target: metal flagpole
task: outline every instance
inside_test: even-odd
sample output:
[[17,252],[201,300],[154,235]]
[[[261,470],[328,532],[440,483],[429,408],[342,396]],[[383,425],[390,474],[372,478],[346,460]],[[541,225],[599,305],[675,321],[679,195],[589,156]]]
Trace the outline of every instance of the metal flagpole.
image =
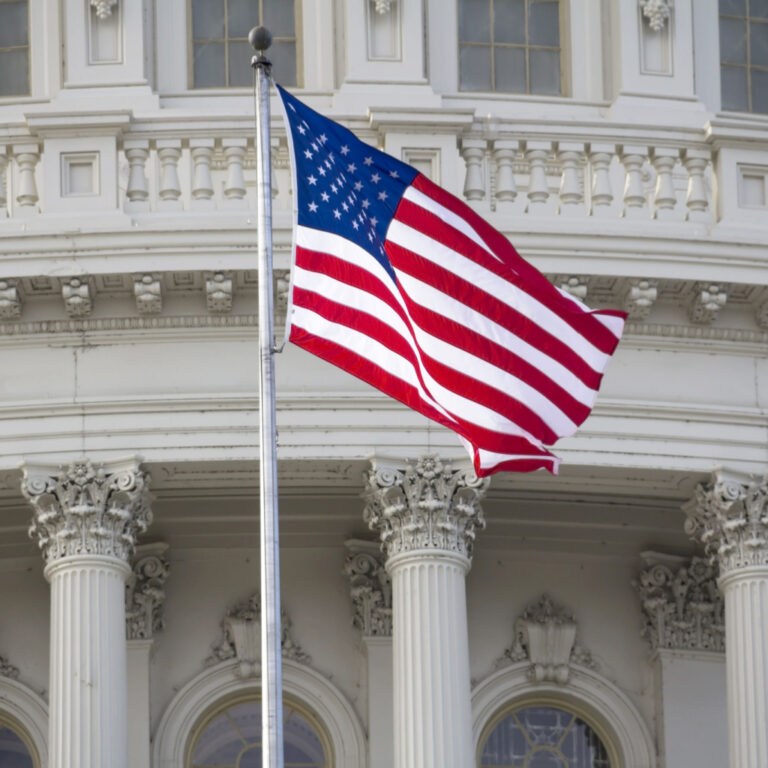
[[258,53],[251,60],[256,75],[257,167],[260,387],[260,563],[261,585],[261,677],[262,699],[262,767],[267,768],[283,768],[283,742],[281,634],[276,436],[273,330],[272,241],[269,83],[271,63],[264,55],[272,40],[271,33],[263,26],[249,32],[249,41]]

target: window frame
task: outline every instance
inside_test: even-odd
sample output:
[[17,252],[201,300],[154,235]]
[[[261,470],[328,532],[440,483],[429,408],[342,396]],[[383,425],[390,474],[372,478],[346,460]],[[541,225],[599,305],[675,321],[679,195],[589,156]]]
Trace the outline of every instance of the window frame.
[[[20,0],[26,2],[27,22],[27,41],[25,46],[0,46],[0,52],[18,50],[26,48],[27,56],[27,88],[25,92],[13,94],[0,94],[0,100],[5,101],[5,100],[24,99],[32,96],[32,61],[31,54],[32,22],[32,10],[31,8],[32,0]],[[0,4],[9,4],[18,0],[0,0]]]
[[722,13],[718,5],[717,23],[718,41],[720,40],[721,20],[726,19],[743,21],[745,25],[745,65],[727,63],[722,60],[722,50],[719,55],[720,97],[722,106],[723,88],[723,81],[722,74],[724,68],[745,70],[746,80],[747,109],[723,108],[723,111],[754,115],[768,115],[768,111],[754,111],[752,103],[752,70],[764,71],[768,77],[768,65],[753,65],[750,60],[751,46],[751,31],[750,27],[752,23],[763,25],[768,29],[768,17],[761,21],[750,16],[750,0],[745,0],[745,16]]
[[31,736],[23,725],[14,717],[5,711],[0,710],[0,728],[7,728],[15,733],[23,743],[27,749],[31,757],[34,768],[41,768],[41,759],[37,748]]
[[[227,38],[227,26],[228,0],[223,0],[224,6],[224,38],[198,39],[194,38],[193,21],[193,5],[196,0],[187,0],[186,4],[187,30],[186,40],[188,53],[187,60],[187,86],[189,91],[205,93],[224,91],[243,90],[252,86],[229,85],[229,42],[247,42],[247,38]],[[225,84],[212,86],[196,86],[194,78],[195,42],[216,42],[224,44],[224,50]],[[298,88],[302,87],[303,59],[300,33],[302,28],[301,19],[301,3],[297,0],[292,0],[294,7],[294,37],[274,37],[272,42],[294,42],[296,53],[296,84],[289,87]],[[258,0],[259,24],[263,17],[263,0]]]
[[[567,0],[556,0],[558,8],[559,46],[530,45],[529,41],[529,8],[531,0],[524,0],[525,18],[525,43],[497,43],[493,40],[494,30],[494,4],[498,0],[488,0],[490,16],[490,34],[491,38],[490,42],[461,41],[461,5],[464,0],[459,0],[456,4],[457,62],[457,92],[461,94],[491,94],[560,99],[568,95],[568,73],[566,69],[566,62],[568,51],[567,45],[568,37],[566,33],[568,28]],[[511,91],[496,89],[495,64],[495,50],[496,48],[523,49],[525,54],[525,91]],[[461,55],[462,45],[490,49],[490,72],[491,90],[473,89],[463,89],[461,83]],[[559,93],[540,93],[531,91],[530,80],[530,50],[559,51]]]

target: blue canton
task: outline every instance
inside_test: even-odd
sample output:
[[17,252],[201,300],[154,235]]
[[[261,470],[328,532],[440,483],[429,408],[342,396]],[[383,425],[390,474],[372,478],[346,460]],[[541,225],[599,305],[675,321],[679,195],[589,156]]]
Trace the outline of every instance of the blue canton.
[[293,141],[297,200],[299,225],[335,233],[359,245],[376,258],[394,279],[394,273],[383,245],[387,230],[402,196],[417,174],[415,169],[361,141],[349,130],[315,112],[277,85],[284,103]]

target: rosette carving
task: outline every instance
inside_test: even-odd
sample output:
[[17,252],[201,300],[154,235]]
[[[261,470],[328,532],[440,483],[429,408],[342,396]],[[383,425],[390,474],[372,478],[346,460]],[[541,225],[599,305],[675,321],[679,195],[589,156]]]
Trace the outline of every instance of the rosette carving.
[[690,562],[671,567],[663,563],[656,563],[644,570],[637,585],[646,619],[642,635],[648,639],[653,649],[701,650],[723,652],[725,647],[724,602],[716,584],[717,570],[706,558],[693,557]]
[[351,595],[354,611],[353,624],[366,636],[392,636],[392,590],[391,579],[385,568],[381,555],[367,550],[361,551],[351,542],[346,545],[351,551],[345,560],[344,573],[349,578]]
[[137,537],[147,529],[152,519],[148,493],[149,477],[136,462],[115,466],[95,465],[85,459],[55,470],[27,466],[23,468],[22,492],[33,507],[34,513],[29,535],[37,539],[47,565],[66,556],[85,555],[103,555],[115,557],[127,562],[133,553]]
[[364,519],[372,530],[378,531],[382,544],[382,548],[389,557],[402,553],[423,549],[440,550],[459,554],[471,559],[477,528],[484,528],[485,522],[480,504],[489,480],[477,478],[472,470],[455,470],[434,456],[424,456],[415,463],[406,463],[405,469],[395,469],[376,465],[364,475],[366,481]]
[[170,567],[167,557],[168,544],[163,543],[138,546],[131,574],[126,584],[126,639],[151,639],[155,632],[159,631],[164,627],[163,612],[165,597],[164,584],[170,572]]
[[711,563],[719,563],[721,577],[736,569],[752,566],[768,565],[768,478],[758,481],[717,471],[710,482],[700,484],[696,487],[694,498],[683,507],[686,514],[685,531],[692,537],[700,540]]

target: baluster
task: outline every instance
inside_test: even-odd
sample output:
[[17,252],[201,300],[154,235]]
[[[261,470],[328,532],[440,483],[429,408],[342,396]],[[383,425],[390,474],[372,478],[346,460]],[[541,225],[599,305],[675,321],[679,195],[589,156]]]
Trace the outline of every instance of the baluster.
[[584,145],[578,143],[560,142],[558,146],[558,152],[557,156],[562,168],[561,182],[559,192],[559,213],[568,216],[583,215],[583,191],[579,176],[579,168],[583,165]]
[[472,139],[464,138],[461,142],[461,154],[466,163],[466,173],[464,187],[464,197],[470,201],[479,201],[485,197],[485,183],[483,169],[486,147],[486,141],[481,139]]
[[711,219],[706,185],[704,174],[710,162],[711,156],[708,150],[685,149],[684,154],[684,165],[689,175],[686,204],[688,210],[686,217],[688,221],[707,221]]
[[621,151],[621,159],[626,171],[626,179],[624,191],[624,210],[623,215],[628,218],[647,218],[647,210],[643,210],[647,203],[642,180],[642,169],[648,154],[647,147],[625,145]]
[[531,213],[540,213],[548,209],[550,195],[545,167],[546,162],[551,156],[551,142],[529,141],[526,145],[525,155],[529,165],[529,189],[527,195],[529,201],[527,211]]
[[243,163],[247,145],[246,139],[225,139],[222,143],[224,150],[227,166],[227,178],[224,193],[226,208],[246,208],[248,203],[245,199],[246,188],[243,170]]
[[40,158],[39,146],[35,144],[24,144],[14,146],[14,153],[18,167],[18,191],[16,195],[17,206],[16,213],[20,216],[30,216],[39,213],[39,208],[37,204],[39,199],[35,177],[35,168]]
[[7,205],[7,186],[6,177],[8,165],[7,147],[0,145],[0,219],[7,218],[8,214]]
[[192,139],[190,143],[191,156],[193,165],[193,175],[191,207],[198,209],[211,209],[215,207],[215,203],[212,198],[214,193],[211,171],[211,162],[214,150],[214,139]]
[[654,195],[655,219],[674,219],[677,200],[672,179],[672,173],[679,156],[679,151],[674,149],[660,148],[654,148],[652,152],[652,162],[657,174],[657,178]]
[[591,216],[603,216],[610,215],[614,198],[610,175],[610,165],[615,153],[615,146],[610,144],[591,144],[589,157],[592,168],[591,203]]
[[149,192],[145,168],[149,153],[149,142],[145,140],[136,140],[132,139],[124,141],[124,151],[129,164],[129,175],[124,208],[128,212],[149,210]]
[[173,139],[157,140],[158,157],[161,163],[161,178],[159,192],[159,208],[167,210],[182,210],[181,191],[181,186],[178,173],[178,165],[181,154],[181,141]]
[[513,164],[518,151],[520,143],[516,140],[495,140],[494,145],[494,155],[496,163],[496,198],[498,211],[506,211],[512,208],[517,196],[517,189],[515,181]]

